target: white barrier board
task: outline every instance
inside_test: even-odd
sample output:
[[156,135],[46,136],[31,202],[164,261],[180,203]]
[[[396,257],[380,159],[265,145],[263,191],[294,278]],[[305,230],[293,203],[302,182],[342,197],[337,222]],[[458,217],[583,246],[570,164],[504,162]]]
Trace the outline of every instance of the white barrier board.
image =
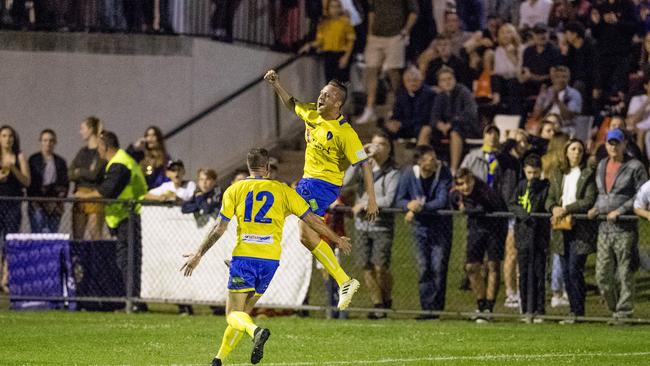
[[[225,234],[210,250],[203,258],[199,266],[189,278],[184,277],[179,270],[184,262],[183,254],[195,251],[216,221],[212,219],[200,228],[192,214],[182,214],[179,207],[143,207],[141,213],[143,255],[142,253],[141,297],[178,301],[189,300],[225,302],[227,293],[228,269],[224,263],[225,259],[230,259],[236,236],[236,218],[231,221]],[[270,286],[258,303],[262,305],[278,305],[295,306],[302,305],[310,283],[312,264],[312,255],[299,241],[298,218],[292,215],[286,218],[282,242],[282,253],[280,265]]]

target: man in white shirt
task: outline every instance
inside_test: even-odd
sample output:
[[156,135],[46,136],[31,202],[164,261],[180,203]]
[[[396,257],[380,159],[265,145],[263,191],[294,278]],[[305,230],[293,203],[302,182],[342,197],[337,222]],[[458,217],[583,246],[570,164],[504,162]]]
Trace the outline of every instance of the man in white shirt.
[[184,181],[185,170],[183,162],[180,160],[170,160],[167,165],[165,174],[170,180],[157,187],[150,190],[145,196],[145,200],[168,201],[189,201],[192,197],[196,188],[196,184],[191,181]]
[[538,23],[548,24],[549,17],[553,3],[551,0],[528,0],[521,3],[520,7],[519,28],[524,28],[526,27],[531,28]]

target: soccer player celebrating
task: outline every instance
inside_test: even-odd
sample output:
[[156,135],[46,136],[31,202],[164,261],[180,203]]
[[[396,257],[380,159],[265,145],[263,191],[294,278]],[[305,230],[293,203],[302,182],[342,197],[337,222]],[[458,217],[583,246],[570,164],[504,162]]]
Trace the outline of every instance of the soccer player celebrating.
[[[299,181],[296,190],[309,204],[312,211],[322,218],[326,210],[338,197],[345,171],[350,164],[362,166],[365,188],[368,195],[368,203],[365,209],[367,218],[373,221],[378,212],[374,188],[372,168],[358,136],[341,112],[347,96],[347,88],[335,79],[322,88],[317,103],[301,103],[291,96],[281,84],[277,73],[273,70],[269,70],[264,77],[273,87],[285,106],[296,113],[305,123],[305,139],[307,143],[303,178]],[[301,223],[300,227],[302,244],[312,253],[339,285],[339,297],[338,308],[342,310],[347,308],[360,285],[356,279],[351,279],[341,267],[330,246],[305,224]]]
[[286,216],[293,214],[297,216],[317,233],[334,243],[345,253],[349,253],[352,248],[348,238],[336,236],[318,216],[312,213],[308,204],[293,190],[283,183],[266,178],[270,172],[268,152],[264,149],[251,149],[246,159],[251,176],[230,186],[224,193],[220,214],[216,223],[203,242],[196,253],[183,255],[188,258],[181,270],[185,276],[191,276],[204,254],[216,243],[226,230],[229,222],[233,216],[237,216],[237,242],[233,250],[228,285],[229,292],[226,305],[227,325],[219,352],[212,362],[212,366],[221,366],[223,360],[234,348],[245,333],[253,338],[253,348],[251,356],[251,363],[256,364],[262,359],[264,346],[270,335],[270,331],[254,324],[250,315],[256,303],[268,287],[279,265],[283,227]]

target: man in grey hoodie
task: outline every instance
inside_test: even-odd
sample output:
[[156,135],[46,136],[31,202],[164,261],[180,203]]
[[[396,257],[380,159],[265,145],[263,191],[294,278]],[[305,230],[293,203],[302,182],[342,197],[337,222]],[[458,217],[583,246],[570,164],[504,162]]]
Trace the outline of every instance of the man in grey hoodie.
[[590,219],[596,218],[599,214],[607,216],[607,220],[599,224],[597,248],[596,279],[601,293],[605,299],[608,307],[613,314],[614,322],[621,318],[631,317],[633,310],[634,284],[634,274],[638,260],[637,248],[638,234],[638,225],[636,221],[619,220],[619,215],[632,214],[635,195],[648,179],[647,174],[642,163],[635,159],[631,158],[625,154],[626,142],[625,134],[619,129],[615,129],[608,132],[606,139],[606,147],[608,154],[608,158],[602,160],[598,165],[596,179],[598,194],[595,206],[587,213]]

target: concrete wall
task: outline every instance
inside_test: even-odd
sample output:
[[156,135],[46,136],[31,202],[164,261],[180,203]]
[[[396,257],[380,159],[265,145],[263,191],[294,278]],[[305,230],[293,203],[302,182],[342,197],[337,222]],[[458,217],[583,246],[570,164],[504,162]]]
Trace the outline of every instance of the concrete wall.
[[[44,128],[53,128],[59,135],[58,153],[70,161],[82,144],[78,132],[80,123],[87,115],[96,115],[104,121],[107,129],[117,132],[123,147],[141,136],[148,125],[159,125],[164,132],[171,129],[286,59],[287,55],[261,50],[212,42],[208,40],[166,36],[176,47],[161,47],[165,52],[135,47],[141,40],[125,52],[112,37],[147,37],[143,36],[88,35],[95,45],[103,41],[95,37],[105,37],[104,42],[118,44],[118,53],[105,47],[83,48],[84,40],[75,35],[53,35],[56,44],[65,44],[71,36],[81,47],[33,47],[39,44],[52,44],[40,34],[20,51],[21,46],[0,47],[0,80],[3,90],[0,94],[0,123],[13,125],[19,133],[23,151],[28,155],[38,150],[38,132]],[[171,155],[184,159],[192,177],[199,166],[208,166],[223,170],[243,161],[243,154],[250,146],[271,144],[275,139],[275,101],[270,88],[262,83],[167,142]],[[287,81],[289,88],[299,96],[315,97],[322,81],[320,69],[312,59],[302,59],[280,74],[286,79],[291,75],[299,76]],[[295,132],[295,119],[288,113],[282,112],[282,133]],[[165,45],[165,37],[157,37],[156,42]]]

